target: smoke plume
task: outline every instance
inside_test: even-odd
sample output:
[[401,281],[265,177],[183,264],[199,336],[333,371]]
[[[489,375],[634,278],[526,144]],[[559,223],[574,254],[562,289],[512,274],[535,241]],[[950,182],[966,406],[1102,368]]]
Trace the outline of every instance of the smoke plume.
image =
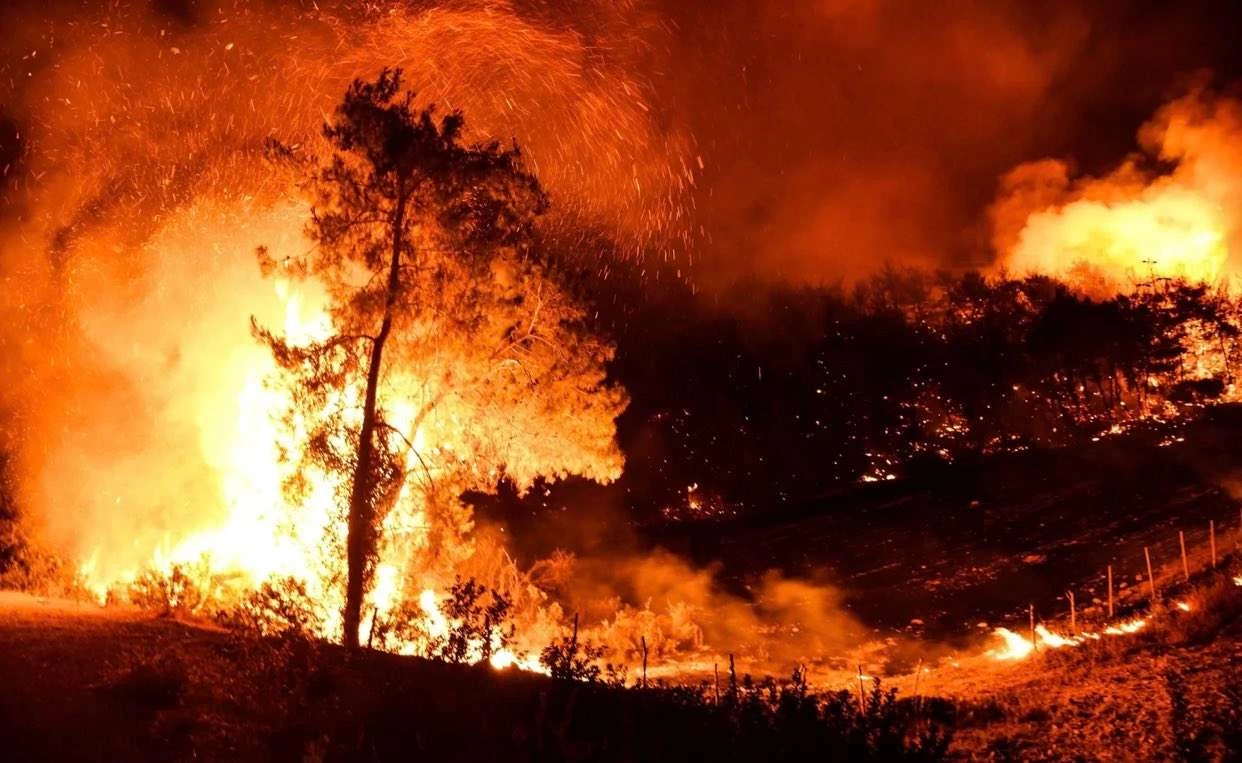
[[1107,295],[1156,278],[1179,278],[1214,283],[1229,274],[1231,254],[1242,247],[1242,223],[1237,212],[1242,202],[1242,104],[1201,88],[1164,106],[1139,132],[1140,151],[1105,176],[1074,178],[1068,162],[1050,159],[1021,165],[1005,176],[1001,196],[991,210],[995,248],[1002,256],[998,264],[1016,273],[1042,273],[1062,277],[1089,291]]

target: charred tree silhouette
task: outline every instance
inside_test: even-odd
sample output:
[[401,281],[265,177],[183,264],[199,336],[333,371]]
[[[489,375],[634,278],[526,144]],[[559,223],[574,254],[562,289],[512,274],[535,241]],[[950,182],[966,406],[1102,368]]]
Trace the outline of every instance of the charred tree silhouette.
[[[399,70],[384,70],[374,82],[354,81],[324,132],[333,156],[311,174],[312,216],[307,233],[316,246],[301,259],[277,261],[260,250],[264,268],[326,285],[334,333],[327,338],[300,343],[255,326],[280,366],[296,378],[295,406],[312,421],[304,460],[321,473],[333,475],[340,502],[347,507],[344,643],[357,648],[363,607],[376,562],[381,523],[408,480],[419,480],[424,502],[451,502],[462,489],[487,489],[501,475],[527,485],[541,472],[611,478],[620,469],[612,421],[624,404],[623,395],[604,384],[602,367],[612,351],[582,332],[580,311],[559,290],[535,255],[534,223],[548,205],[537,180],[523,170],[517,149],[462,144],[463,116],[413,109],[413,93],[402,93]],[[435,436],[455,440],[451,453],[470,453],[470,464],[439,460],[415,448],[420,434],[441,406],[456,406]],[[385,396],[414,412],[399,420],[385,404]]]

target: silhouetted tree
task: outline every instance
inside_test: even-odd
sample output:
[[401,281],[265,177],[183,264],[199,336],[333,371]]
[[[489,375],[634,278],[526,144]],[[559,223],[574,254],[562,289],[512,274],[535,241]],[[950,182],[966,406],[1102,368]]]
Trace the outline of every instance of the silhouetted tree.
[[[559,287],[537,255],[535,224],[548,205],[537,180],[523,169],[517,149],[502,150],[498,144],[462,145],[463,116],[414,110],[412,93],[402,93],[399,71],[386,70],[373,82],[354,81],[324,132],[333,156],[311,174],[312,217],[307,233],[316,246],[302,258],[278,260],[261,250],[264,268],[323,283],[331,300],[332,335],[310,341],[254,328],[295,382],[295,417],[309,430],[298,478],[314,471],[330,476],[347,511],[344,642],[358,647],[363,600],[370,587],[384,518],[399,499],[443,507],[440,516],[430,517],[429,544],[436,550],[469,522],[456,498],[465,490],[490,490],[504,476],[525,490],[536,477],[575,474],[602,480],[616,478],[622,463],[614,442],[614,420],[626,403],[622,392],[606,383],[604,368],[612,349],[585,330],[582,311]],[[306,488],[295,477],[291,489]]]

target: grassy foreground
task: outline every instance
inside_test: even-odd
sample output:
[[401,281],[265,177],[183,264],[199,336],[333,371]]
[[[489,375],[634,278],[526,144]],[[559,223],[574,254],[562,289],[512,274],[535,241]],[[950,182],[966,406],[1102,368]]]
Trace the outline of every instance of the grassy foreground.
[[292,760],[531,760],[572,761],[873,759],[878,760],[941,760],[947,739],[930,725],[911,731],[911,705],[875,687],[862,712],[858,696],[847,691],[816,698],[803,685],[724,687],[719,702],[691,688],[624,689],[596,682],[556,681],[540,675],[367,652],[352,656],[336,646],[299,640],[264,639],[119,608],[105,609],[14,594],[0,596],[0,760]]
[[[952,758],[995,760],[1242,760],[1242,588],[1234,582],[1235,572],[1206,572],[1158,605],[1146,628],[1132,636],[1108,637],[1076,647],[1048,650],[1018,663],[971,664],[976,670],[962,671],[944,682],[942,689],[955,698],[953,710],[955,733]],[[1189,613],[1177,608],[1174,601],[1186,602]]]
[[[124,608],[95,606],[0,592],[0,760],[28,760],[469,760],[636,761],[659,760],[1068,760],[1242,760],[1242,591],[1232,571],[1204,572],[1170,597],[1143,631],[1003,663],[979,654],[939,666],[923,683],[923,697],[900,699],[876,687],[862,704],[856,691],[816,696],[799,683],[723,686],[720,699],[692,688],[622,689],[602,683],[558,682],[544,676],[368,652],[352,656],[336,646],[297,640],[264,639]],[[1189,613],[1172,605],[1173,596],[1190,606]]]

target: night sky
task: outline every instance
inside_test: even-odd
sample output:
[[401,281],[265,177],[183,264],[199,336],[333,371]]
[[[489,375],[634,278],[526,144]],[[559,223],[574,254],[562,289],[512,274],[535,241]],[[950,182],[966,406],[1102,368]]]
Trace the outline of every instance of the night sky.
[[[854,0],[780,2],[655,0],[615,13],[598,4],[514,0],[514,14],[578,34],[591,56],[625,55],[625,66],[653,88],[652,119],[659,125],[693,135],[696,157],[703,162],[686,227],[691,243],[678,247],[679,269],[704,289],[743,278],[817,283],[864,275],[886,260],[938,265],[982,264],[992,259],[981,219],[1002,174],[1016,164],[1044,157],[1072,158],[1084,173],[1105,171],[1134,148],[1134,131],[1163,103],[1181,93],[1194,76],[1208,76],[1216,87],[1228,90],[1242,73],[1242,52],[1234,39],[1242,9],[1227,0],[1185,2],[956,2],[927,4]],[[96,23],[110,15],[94,2],[11,0],[0,19],[4,120],[0,122],[0,164],[10,165],[21,151],[14,138],[38,114],[39,98],[26,74],[59,65],[65,24]],[[145,13],[171,44],[212,20],[262,6],[288,18],[307,11],[311,4],[241,2],[237,0],[157,0],[114,4]],[[346,17],[364,4],[337,1],[319,4]]]

